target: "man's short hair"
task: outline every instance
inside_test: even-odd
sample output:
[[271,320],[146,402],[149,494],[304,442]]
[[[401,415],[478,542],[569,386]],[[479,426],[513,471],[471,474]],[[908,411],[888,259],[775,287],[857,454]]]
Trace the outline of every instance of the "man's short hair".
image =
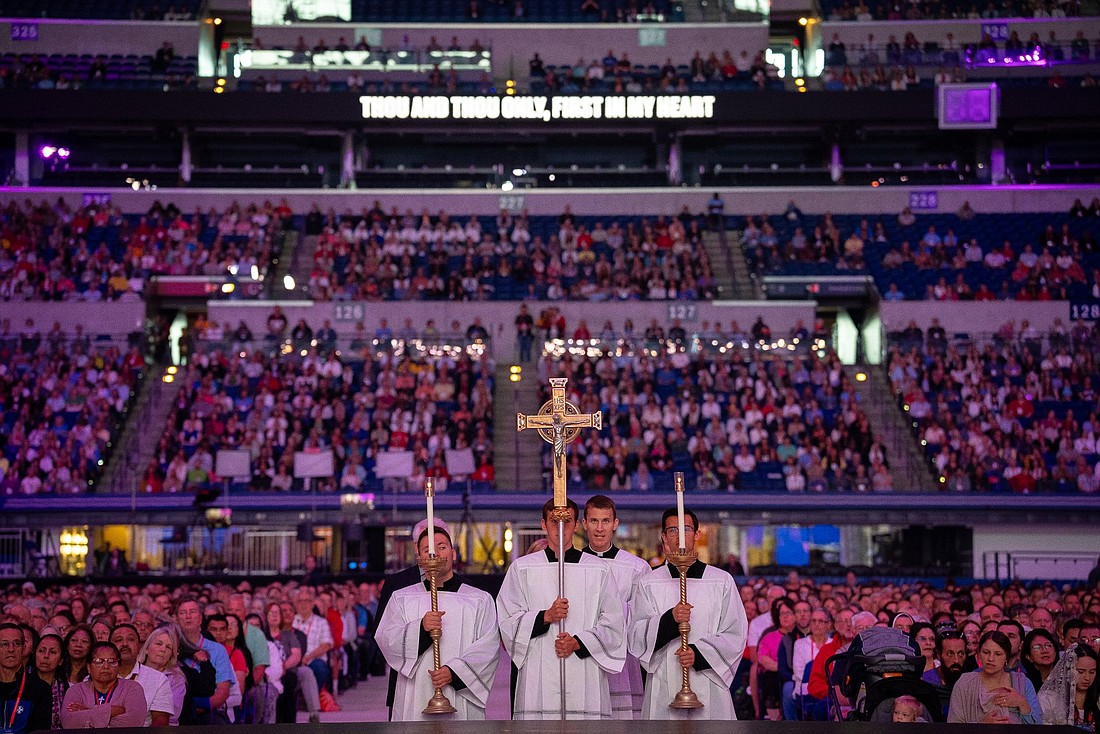
[[112,636],[120,630],[125,629],[129,629],[134,632],[134,634],[140,638],[140,634],[134,625],[128,622],[124,622],[115,626],[111,631]]
[[185,605],[191,603],[195,604],[198,607],[200,616],[203,616],[203,606],[199,599],[193,596],[184,596],[176,602],[174,610],[174,616],[178,615],[181,608]]
[[949,608],[951,612],[959,611],[968,615],[973,612],[973,606],[969,599],[957,598],[950,603]]
[[[661,521],[661,525],[662,533],[665,528],[666,521],[671,517],[678,517],[678,509],[675,507],[670,507],[664,511]],[[685,509],[684,513],[685,517],[690,517],[692,522],[693,529],[698,530],[699,526],[699,522],[696,514],[691,509]]]
[[586,503],[584,509],[584,517],[587,517],[587,512],[591,509],[609,510],[613,513],[613,518],[617,519],[617,510],[614,502],[611,498],[601,494],[598,494],[591,497]]
[[[555,504],[554,499],[550,499],[543,505],[542,512],[542,520],[547,522],[550,518],[550,516],[556,505]],[[578,504],[573,500],[568,498],[566,500],[566,507],[573,511],[575,519],[580,519],[580,514]]]
[[[448,542],[454,544],[449,532],[436,526],[435,531],[435,535],[444,535],[448,540]],[[420,534],[416,541],[416,545],[418,548],[420,543],[428,534],[428,530],[426,527]]]
[[997,623],[998,628],[1005,626],[1012,626],[1016,627],[1021,639],[1026,635],[1026,631],[1021,623],[1013,619],[1002,619]]
[[1063,639],[1071,630],[1078,629],[1083,629],[1085,626],[1085,622],[1079,618],[1071,618],[1064,623],[1061,628],[1061,632]]

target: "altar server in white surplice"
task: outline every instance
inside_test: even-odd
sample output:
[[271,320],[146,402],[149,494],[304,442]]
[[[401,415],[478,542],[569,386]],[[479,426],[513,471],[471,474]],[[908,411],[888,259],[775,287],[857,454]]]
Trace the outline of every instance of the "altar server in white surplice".
[[[487,701],[499,660],[499,642],[496,610],[492,597],[487,593],[471,586],[453,572],[454,552],[449,534],[438,527],[435,531],[436,555],[446,563],[437,581],[439,612],[432,613],[428,580],[394,592],[379,622],[375,638],[387,662],[398,674],[392,714],[392,721],[439,721],[439,716],[426,716],[421,713],[439,685],[457,711],[446,719],[484,720]],[[430,633],[431,629],[441,629],[441,668],[433,670],[433,654]],[[418,538],[417,551],[421,558],[428,555],[428,539],[426,529]]]
[[[603,559],[610,567],[629,619],[629,596],[637,580],[650,572],[651,568],[647,562],[635,555],[615,546],[613,542],[619,523],[614,502],[605,495],[594,495],[585,505],[582,523],[588,538],[588,544],[582,551]],[[609,683],[613,719],[640,719],[644,690],[641,668],[636,656],[628,654],[622,672],[610,676]]]
[[[624,606],[608,564],[571,546],[577,523],[577,504],[567,499],[572,518],[565,525],[565,596],[558,599],[557,545],[557,523],[548,518],[553,507],[552,499],[543,506],[542,523],[549,544],[546,549],[516,559],[509,568],[496,600],[502,640],[517,669],[513,709],[514,720],[558,720],[560,713],[559,659],[564,658],[566,666],[566,718],[571,719],[611,719],[611,710],[608,677],[622,670],[626,654]],[[558,633],[557,622],[564,620],[566,632]]]
[[[747,621],[742,601],[731,576],[718,568],[696,561],[687,572],[687,605],[679,603],[679,572],[671,563],[659,566],[639,580],[632,595],[629,646],[648,674],[642,715],[643,719],[699,719],[732,720],[736,718],[729,687],[744,651],[747,634]],[[690,669],[690,685],[704,706],[699,709],[670,709],[669,704],[680,689],[683,666]],[[662,519],[662,536],[666,554],[673,552],[678,543],[677,511],[673,508],[666,511]],[[685,515],[685,544],[688,551],[694,550],[698,521],[694,513],[687,511]],[[690,621],[689,648],[681,652],[678,624],[682,621]]]

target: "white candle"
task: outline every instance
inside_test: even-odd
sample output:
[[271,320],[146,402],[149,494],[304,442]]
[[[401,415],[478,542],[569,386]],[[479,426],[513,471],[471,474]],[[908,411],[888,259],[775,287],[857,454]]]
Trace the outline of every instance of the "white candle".
[[426,486],[425,490],[427,509],[427,529],[428,551],[430,557],[436,556],[434,525],[433,479],[431,476],[426,479]]
[[684,484],[682,471],[675,474],[675,485],[677,501],[678,539],[679,542],[678,549],[686,549],[685,536],[685,527],[684,514],[685,516],[683,493],[684,495]]

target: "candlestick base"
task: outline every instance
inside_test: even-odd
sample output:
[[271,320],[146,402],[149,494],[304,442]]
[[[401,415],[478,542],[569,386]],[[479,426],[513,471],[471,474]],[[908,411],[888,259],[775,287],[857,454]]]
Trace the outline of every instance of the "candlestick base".
[[441,690],[437,689],[425,708],[422,712],[425,715],[439,715],[456,713],[456,710]]
[[[680,578],[680,602],[687,604],[687,591],[686,574],[697,559],[697,553],[693,551],[689,552],[682,548],[678,552],[666,554],[667,561],[677,568]],[[669,705],[670,708],[687,710],[703,708],[704,705],[690,687],[689,672],[688,668],[682,668],[682,687]],[[690,630],[690,622],[682,622],[678,625],[681,637],[681,649],[687,649]]]
[[696,709],[703,708],[704,705],[698,700],[697,695],[689,688],[679,690],[674,699],[669,705],[670,708],[677,709]]

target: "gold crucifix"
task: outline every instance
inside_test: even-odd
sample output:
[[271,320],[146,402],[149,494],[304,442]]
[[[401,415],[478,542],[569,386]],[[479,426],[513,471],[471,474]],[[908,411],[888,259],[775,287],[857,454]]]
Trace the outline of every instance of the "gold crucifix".
[[538,413],[533,415],[517,414],[517,431],[523,431],[529,428],[537,429],[542,439],[552,445],[554,457],[553,464],[554,500],[555,507],[563,509],[566,505],[566,475],[565,457],[567,444],[576,439],[582,428],[594,428],[602,431],[602,412],[582,415],[576,406],[566,400],[565,388],[568,378],[550,378],[551,390],[551,399],[542,405]]

